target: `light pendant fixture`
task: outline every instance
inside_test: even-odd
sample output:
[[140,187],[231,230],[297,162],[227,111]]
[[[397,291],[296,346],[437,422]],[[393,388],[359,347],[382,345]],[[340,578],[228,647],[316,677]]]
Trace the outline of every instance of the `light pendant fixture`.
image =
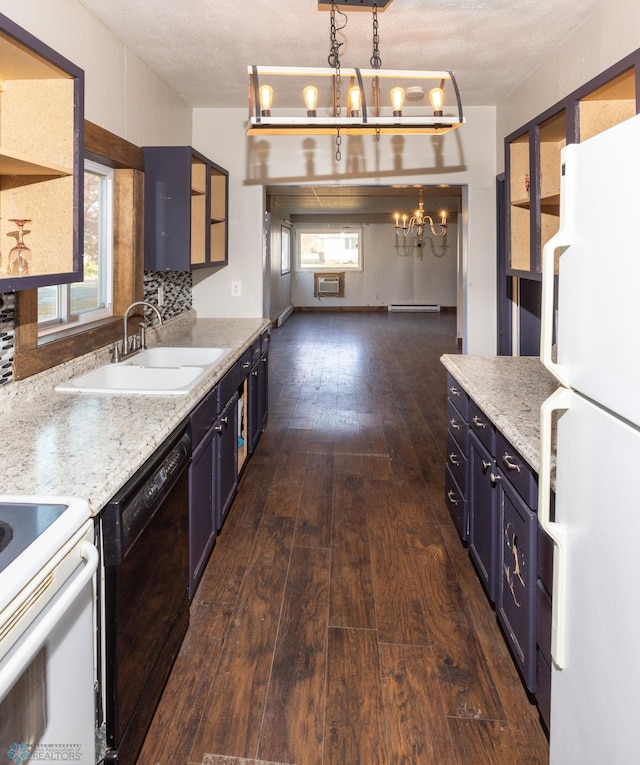
[[425,213],[423,198],[423,190],[420,186],[419,195],[419,207],[411,217],[407,214],[394,213],[396,235],[405,238],[416,235],[419,244],[423,241],[425,230],[428,225],[433,236],[438,237],[444,237],[447,229],[447,214],[445,210],[440,211],[440,218],[439,229],[436,231],[436,225],[431,217]]
[[[386,70],[381,68],[377,15],[378,6],[382,6],[384,0],[359,0],[358,5],[367,5],[373,9],[373,53],[368,68],[342,68],[340,60],[337,33],[346,26],[346,17],[333,0],[330,4],[321,0],[320,7],[331,8],[329,68],[249,66],[249,109],[248,134],[328,134],[333,135],[374,134],[443,134],[464,124],[461,100],[455,77],[451,71]],[[268,107],[262,97],[265,86],[270,88]],[[345,19],[340,27],[336,22],[337,12]],[[348,7],[350,2],[340,2],[342,6]],[[428,93],[430,104],[423,96]]]

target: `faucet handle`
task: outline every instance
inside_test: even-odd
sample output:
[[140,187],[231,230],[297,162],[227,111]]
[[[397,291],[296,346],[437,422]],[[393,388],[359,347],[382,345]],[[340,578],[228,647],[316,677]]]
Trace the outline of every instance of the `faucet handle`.
[[119,363],[120,359],[120,346],[118,342],[116,342],[110,346],[111,354],[111,363]]
[[141,351],[147,348],[146,341],[146,329],[149,328],[150,324],[144,321],[139,324],[138,346]]

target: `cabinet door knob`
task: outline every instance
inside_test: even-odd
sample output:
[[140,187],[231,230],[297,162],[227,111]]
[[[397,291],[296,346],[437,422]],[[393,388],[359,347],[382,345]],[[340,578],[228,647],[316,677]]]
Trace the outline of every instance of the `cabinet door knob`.
[[252,371],[252,376],[257,377],[258,375],[258,374],[257,370]]
[[516,470],[514,471],[520,472],[520,466],[512,461],[512,456],[506,453],[502,457],[502,461],[504,465],[507,469],[511,471]]
[[481,460],[482,468],[483,472],[486,472],[491,466],[491,462],[483,459]]
[[448,498],[451,503],[455,505],[459,504],[459,502],[456,497],[456,495],[454,491],[450,489],[448,492]]
[[451,453],[450,455],[449,453],[449,460],[452,464],[457,466],[461,464],[459,459],[457,455],[455,453]]
[[472,419],[473,424],[478,428],[482,429],[486,428],[486,423],[484,423],[476,414]]
[[497,482],[501,480],[501,476],[492,472],[490,475],[490,479],[492,484],[496,484]]

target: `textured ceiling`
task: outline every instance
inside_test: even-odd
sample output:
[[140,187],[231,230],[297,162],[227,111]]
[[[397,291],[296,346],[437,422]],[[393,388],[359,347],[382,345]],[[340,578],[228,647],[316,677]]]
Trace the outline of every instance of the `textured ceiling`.
[[[84,6],[156,72],[192,107],[246,107],[248,88],[247,65],[327,67],[330,13],[318,9],[318,0],[81,0]],[[598,0],[394,0],[378,16],[382,67],[388,69],[453,70],[465,105],[496,105],[584,20]],[[411,211],[417,207],[418,190],[382,189],[377,192],[368,187],[332,187],[280,187],[268,188],[271,209],[283,215],[338,212],[388,215],[395,211]],[[372,51],[372,19],[370,11],[356,12],[346,7],[348,21],[339,38],[343,43],[339,54],[344,67],[368,67]],[[426,189],[425,207],[428,211],[443,208],[458,210],[460,189]],[[409,199],[395,198],[409,192]]]
[[[326,67],[329,44],[329,12],[318,10],[318,0],[81,0],[82,4],[119,37],[193,107],[239,107],[247,105],[248,80],[246,72],[247,64]],[[599,0],[406,0],[394,0],[379,16],[380,50],[384,69],[453,70],[465,105],[495,105],[547,55],[552,53],[576,26],[587,17]],[[340,55],[343,66],[367,67],[372,51],[371,13],[349,11]]]

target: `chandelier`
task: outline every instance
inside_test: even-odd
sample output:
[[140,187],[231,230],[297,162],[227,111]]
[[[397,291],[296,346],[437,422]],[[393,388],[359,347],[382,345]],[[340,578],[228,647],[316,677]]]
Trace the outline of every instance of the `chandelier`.
[[[384,5],[386,0],[369,0],[373,15],[373,51],[368,68],[342,68],[337,33],[346,26],[347,16],[330,0],[330,50],[328,58],[329,68],[249,66],[249,109],[248,134],[326,134],[335,135],[337,147],[336,158],[339,159],[341,135],[384,134],[443,134],[464,124],[460,94],[452,71],[384,70],[380,56],[377,14],[378,5]],[[338,26],[336,13],[344,18],[342,25]],[[320,1],[320,8],[328,4]]]
[[419,195],[419,207],[412,216],[405,214],[395,213],[395,230],[397,235],[404,238],[415,235],[419,244],[423,241],[424,233],[427,226],[428,225],[434,237],[444,237],[447,229],[447,213],[443,209],[440,213],[440,228],[437,232],[432,217],[428,215],[424,212],[423,190],[420,186]]

